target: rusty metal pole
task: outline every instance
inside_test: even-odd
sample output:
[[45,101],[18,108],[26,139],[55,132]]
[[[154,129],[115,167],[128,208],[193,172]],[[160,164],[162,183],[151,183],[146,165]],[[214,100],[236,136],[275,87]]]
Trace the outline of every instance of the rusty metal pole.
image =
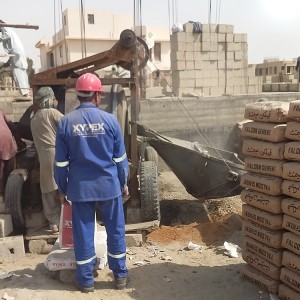
[[131,196],[132,202],[131,202],[133,206],[139,206],[140,202],[139,201],[138,180],[137,175],[138,177],[139,158],[138,156],[137,137],[137,129],[138,113],[139,97],[140,97],[139,78],[138,62],[137,53],[137,49],[135,52],[132,76],[133,76],[134,82],[130,85],[131,95],[131,129],[130,152],[131,162],[133,166],[131,170],[132,174],[131,175],[131,192],[130,190]]
[[3,27],[11,27],[16,28],[31,29],[35,29],[35,30],[39,29],[39,26],[35,25],[28,25],[14,24],[0,23],[0,28]]

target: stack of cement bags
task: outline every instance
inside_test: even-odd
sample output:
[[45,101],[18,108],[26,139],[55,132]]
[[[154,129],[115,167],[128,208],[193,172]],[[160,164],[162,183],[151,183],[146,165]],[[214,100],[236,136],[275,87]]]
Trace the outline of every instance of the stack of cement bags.
[[285,135],[288,139],[288,141],[285,146],[284,157],[287,161],[283,165],[282,177],[284,180],[282,184],[282,192],[289,197],[284,199],[282,203],[283,219],[283,228],[287,230],[283,235],[282,246],[284,248],[280,278],[282,283],[279,287],[279,296],[283,299],[300,299],[300,101],[298,100],[290,102],[288,116],[294,121],[288,121],[287,124]]
[[242,176],[240,185],[245,189],[240,193],[244,203],[242,212],[243,218],[243,230],[245,243],[243,253],[243,259],[248,263],[242,269],[240,273],[242,277],[255,284],[260,288],[274,294],[278,293],[280,282],[280,277],[283,253],[282,244],[282,239],[284,231],[282,227],[283,215],[281,206],[284,198],[282,187],[283,180],[282,175],[285,162],[284,155],[285,145],[287,141],[285,134],[288,120],[289,103],[281,102],[257,102],[246,106],[245,113],[245,118],[250,120],[243,124],[242,133],[244,137],[242,152],[245,156],[245,168],[247,173]]

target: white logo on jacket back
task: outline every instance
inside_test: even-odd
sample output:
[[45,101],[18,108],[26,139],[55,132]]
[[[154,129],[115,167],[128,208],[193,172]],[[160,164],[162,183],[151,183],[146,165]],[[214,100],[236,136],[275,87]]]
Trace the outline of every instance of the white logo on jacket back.
[[104,123],[95,123],[93,124],[77,124],[73,125],[73,135],[76,136],[95,136],[101,134],[105,134]]

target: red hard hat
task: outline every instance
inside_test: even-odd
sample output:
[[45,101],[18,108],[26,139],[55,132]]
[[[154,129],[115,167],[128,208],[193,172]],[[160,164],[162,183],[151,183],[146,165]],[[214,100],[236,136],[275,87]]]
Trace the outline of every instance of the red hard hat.
[[79,77],[76,83],[76,91],[79,92],[91,92],[91,93],[80,95],[81,96],[85,95],[88,96],[93,93],[96,92],[98,92],[103,93],[102,84],[99,78],[95,75],[91,73],[85,73]]

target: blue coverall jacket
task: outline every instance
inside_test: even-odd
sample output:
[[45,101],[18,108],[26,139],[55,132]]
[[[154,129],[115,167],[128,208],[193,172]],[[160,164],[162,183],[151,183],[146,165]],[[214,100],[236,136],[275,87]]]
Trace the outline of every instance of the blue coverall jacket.
[[55,179],[58,185],[59,192],[66,195],[72,202],[85,201],[92,201],[107,200],[115,198],[121,195],[123,186],[127,183],[128,167],[128,162],[124,143],[119,124],[115,116],[99,109],[91,102],[83,102],[76,110],[63,117],[59,123],[57,130],[55,159],[56,163],[55,170]]
[[82,286],[92,286],[94,281],[93,270],[96,265],[96,257],[94,245],[95,213],[95,205],[97,201],[101,209],[102,217],[107,233],[108,259],[109,266],[115,277],[127,276],[128,271],[125,263],[126,257],[125,225],[122,198],[122,189],[127,182],[128,170],[128,163],[124,143],[119,124],[115,116],[98,109],[92,102],[83,102],[76,110],[66,115],[61,119],[57,128],[54,175],[60,193],[65,194],[72,203],[73,233],[74,248],[77,265],[76,272],[76,281]]

